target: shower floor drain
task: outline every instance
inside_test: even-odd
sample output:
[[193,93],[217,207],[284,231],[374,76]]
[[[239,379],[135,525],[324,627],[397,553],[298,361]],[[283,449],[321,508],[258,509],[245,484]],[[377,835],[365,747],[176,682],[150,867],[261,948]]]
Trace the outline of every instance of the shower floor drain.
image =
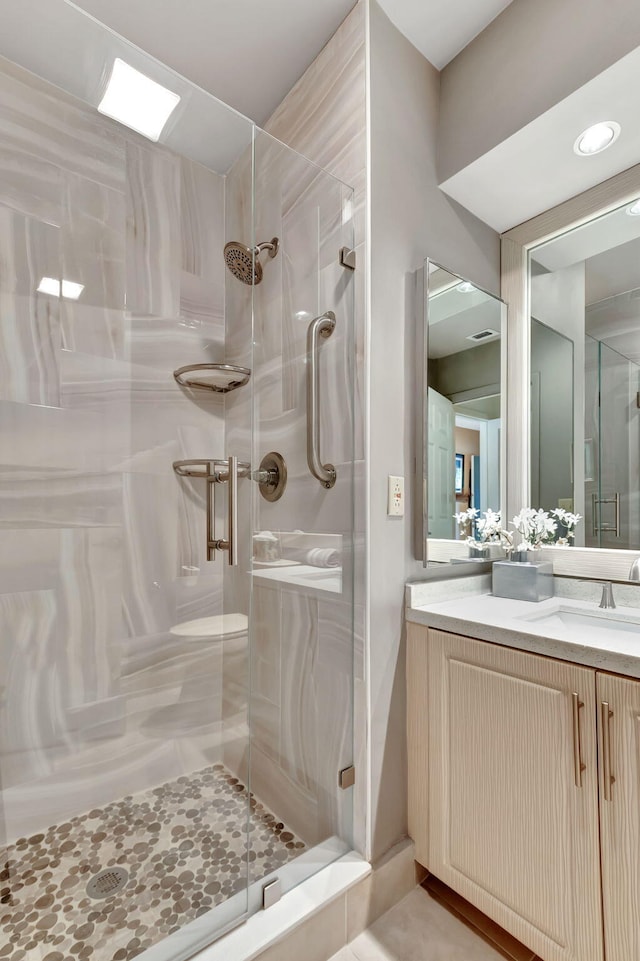
[[103,899],[119,893],[126,885],[129,876],[127,871],[120,867],[114,867],[103,870],[99,872],[91,878],[86,887],[86,892],[91,898],[98,899]]

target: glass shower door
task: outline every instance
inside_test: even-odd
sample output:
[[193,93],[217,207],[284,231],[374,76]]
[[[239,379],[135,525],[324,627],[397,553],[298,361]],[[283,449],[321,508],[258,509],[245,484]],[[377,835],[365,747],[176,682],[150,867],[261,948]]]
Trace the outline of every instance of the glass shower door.
[[264,132],[257,131],[255,147],[255,230],[257,242],[279,237],[279,254],[273,259],[263,256],[263,278],[253,289],[254,390],[252,462],[257,465],[272,451],[284,458],[287,474],[286,487],[279,498],[265,499],[253,486],[253,608],[250,661],[251,793],[277,815],[284,844],[277,873],[283,892],[352,848],[354,553],[353,549],[354,373],[353,270],[341,263],[341,249],[353,248],[352,190]]

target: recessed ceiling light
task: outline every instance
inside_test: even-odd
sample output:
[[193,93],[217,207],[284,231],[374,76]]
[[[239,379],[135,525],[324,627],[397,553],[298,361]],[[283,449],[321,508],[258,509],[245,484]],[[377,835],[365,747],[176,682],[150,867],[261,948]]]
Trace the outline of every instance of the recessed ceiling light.
[[633,216],[640,216],[640,199],[638,199],[626,209],[626,214]]
[[98,107],[99,112],[127,126],[156,143],[170,115],[180,101],[180,96],[154,81],[119,58],[116,57],[105,93]]
[[57,297],[61,296],[68,299],[77,300],[84,289],[84,285],[66,280],[61,281],[55,278],[43,277],[36,291]]
[[467,293],[473,292],[477,289],[469,282],[465,281],[457,285],[456,289],[460,292]]
[[574,144],[574,152],[580,156],[589,156],[600,152],[613,144],[620,134],[621,128],[617,122],[610,121],[595,124],[582,132],[576,140]]

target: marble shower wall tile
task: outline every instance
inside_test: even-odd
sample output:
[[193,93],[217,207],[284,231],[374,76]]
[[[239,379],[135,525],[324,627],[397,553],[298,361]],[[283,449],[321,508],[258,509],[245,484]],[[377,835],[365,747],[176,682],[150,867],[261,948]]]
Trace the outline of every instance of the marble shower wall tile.
[[63,219],[62,186],[63,181],[62,172],[58,166],[47,162],[14,147],[7,147],[3,144],[0,148],[0,203],[25,215],[52,225],[61,226]]
[[122,525],[122,500],[121,477],[115,474],[79,474],[69,471],[54,471],[38,472],[15,470],[4,468],[0,474],[0,528],[20,529],[25,528],[44,528],[118,526]]
[[0,594],[0,647],[2,654],[1,682],[3,695],[0,704],[2,739],[2,784],[5,789],[23,778],[27,770],[32,777],[49,769],[48,751],[55,746],[62,719],[58,705],[59,687],[55,669],[58,643],[57,620],[58,605],[55,590],[42,590]]
[[175,316],[179,315],[181,246],[180,215],[180,161],[178,157],[162,149],[127,143],[126,150],[127,193],[126,295],[127,309],[134,314],[161,316]]
[[[184,321],[189,322],[195,327],[203,326],[209,335],[214,326],[218,328],[218,346],[223,349],[214,360],[222,360],[224,347],[224,298],[225,270],[223,257],[225,214],[225,179],[200,165],[181,157],[181,209],[182,271],[180,285],[180,314]],[[197,355],[190,361],[195,363],[199,359]]]
[[27,404],[59,406],[59,385],[58,354],[60,346],[60,321],[59,298],[36,291],[43,277],[59,278],[60,274],[60,232],[58,228],[0,206],[0,315],[2,319],[0,330],[0,398]]
[[59,566],[61,533],[60,529],[42,530],[6,530],[2,530],[2,545],[3,549],[0,553],[0,594],[35,592],[56,588]]
[[[354,657],[354,611],[352,603],[319,600],[318,605],[318,632],[320,639],[317,669],[317,697],[322,713],[322,728],[318,743],[318,819],[320,832],[326,836],[335,833],[348,840],[352,832],[352,799],[335,788],[338,771],[355,762],[354,751],[354,722],[353,711]],[[361,647],[362,639],[355,636],[356,647]]]
[[365,5],[360,1],[347,17],[330,43],[326,45],[313,63],[275,111],[265,126],[268,133],[287,144],[356,190],[354,210],[357,245],[364,240],[366,224],[366,112]]
[[124,193],[68,172],[64,176],[64,220],[62,230],[62,255],[63,277],[75,283],[84,284],[81,303],[123,311],[125,306],[125,239],[127,211]]
[[60,674],[64,663],[66,676],[62,680],[64,695],[61,700],[68,707],[100,701],[117,694],[121,656],[121,640],[124,634],[123,613],[121,603],[125,575],[121,567],[124,535],[120,528],[62,529],[60,538],[58,630],[62,645],[57,670]]
[[224,237],[225,183],[224,178],[201,165],[180,157],[181,267],[184,272],[210,282],[219,289],[223,287],[225,271],[223,255]]
[[121,461],[123,452],[121,432],[117,425],[105,425],[103,419],[93,412],[52,407],[36,406],[0,401],[0,445],[3,452],[3,465],[35,470],[67,470],[90,473],[112,470],[114,464]]
[[178,566],[177,549],[177,513],[176,508],[177,492],[173,477],[139,473],[123,475],[124,519],[126,538],[123,546],[124,554],[123,600],[127,634],[131,636],[152,635],[168,631],[175,622],[174,583]]
[[[27,834],[114,798],[196,770],[221,756],[223,653],[170,635],[174,623],[222,611],[223,566],[204,561],[204,491],[191,499],[170,466],[177,457],[224,456],[224,400],[211,394],[193,396],[176,385],[172,370],[188,362],[224,360],[224,179],[138,138],[24,71],[0,61],[0,286],[3,364],[0,392],[0,529],[0,613],[2,641],[19,638],[23,661],[11,664],[9,683],[24,712],[2,733],[14,739],[0,754],[0,777],[9,830]],[[78,302],[34,294],[42,275],[84,284]]]
[[[175,369],[193,363],[224,363],[224,323],[222,307],[220,320],[209,317],[196,320],[184,316],[184,306],[181,306],[182,314],[179,318],[141,317],[136,315],[130,318],[126,335],[127,351],[132,363],[151,367],[165,371],[171,378]],[[189,392],[188,396],[197,404],[203,405],[206,401],[205,392]]]
[[67,172],[64,177],[64,217],[61,232],[62,256],[62,275],[66,280],[84,285],[84,289],[77,301],[62,298],[63,346],[68,349],[110,358],[124,359],[128,320],[125,314],[125,268],[126,206],[124,193]]
[[318,738],[320,727],[320,706],[317,696],[317,680],[316,676],[319,644],[319,631],[317,601],[313,598],[283,590],[281,595],[282,609],[281,667],[283,692],[280,721],[280,744],[281,766],[293,781],[308,790],[315,785],[318,775]]
[[18,154],[28,154],[58,167],[121,190],[124,186],[124,138],[113,123],[106,121],[96,112],[54,86],[43,83],[30,73],[1,58],[0,63],[0,81],[3,95],[0,101],[0,127],[3,133],[3,146]]
[[[224,274],[225,296],[225,354],[227,363],[253,367],[252,339],[252,308],[253,294],[256,289],[242,283],[225,270]],[[250,247],[254,240],[252,197],[252,172],[251,151],[246,151],[227,174],[225,188],[225,242],[234,240]],[[229,394],[226,400],[235,401],[235,394]]]

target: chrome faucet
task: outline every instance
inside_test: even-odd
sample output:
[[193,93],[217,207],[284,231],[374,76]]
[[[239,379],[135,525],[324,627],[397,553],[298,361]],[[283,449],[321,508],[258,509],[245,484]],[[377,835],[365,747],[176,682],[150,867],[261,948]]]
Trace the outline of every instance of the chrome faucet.
[[616,605],[613,594],[613,586],[611,582],[604,582],[602,590],[602,595],[599,607],[605,609],[615,609]]
[[631,567],[629,574],[629,580],[632,581],[640,582],[640,557],[636,558]]

